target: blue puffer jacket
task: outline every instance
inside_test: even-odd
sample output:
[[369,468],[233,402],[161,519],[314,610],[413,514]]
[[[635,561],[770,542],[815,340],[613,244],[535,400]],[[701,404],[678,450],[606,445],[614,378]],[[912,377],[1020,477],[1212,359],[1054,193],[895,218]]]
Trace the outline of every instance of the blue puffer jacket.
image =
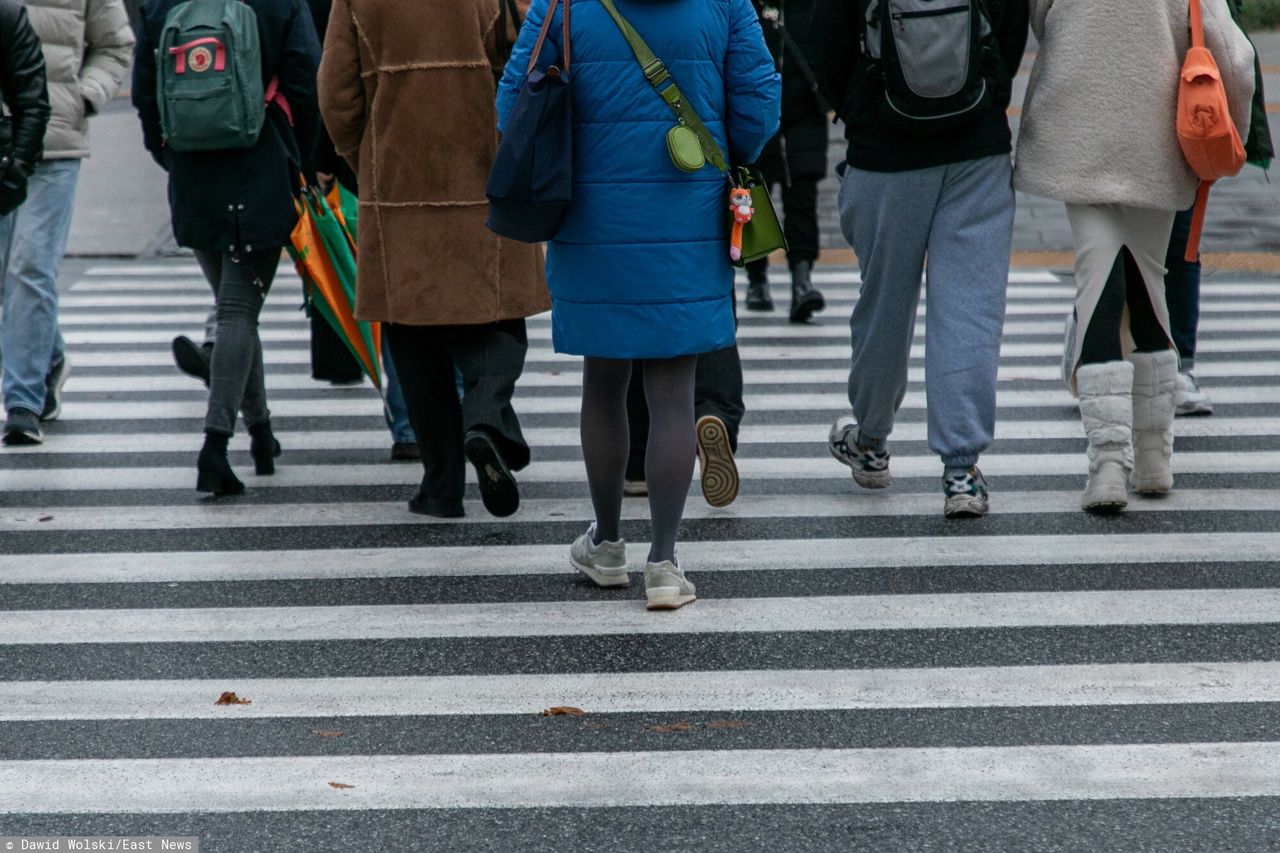
[[[548,251],[547,276],[553,301],[554,345],[558,352],[618,359],[668,358],[707,352],[732,345],[736,336],[732,300],[733,273],[728,254],[728,201],[725,179],[710,165],[694,175],[681,172],[671,163],[664,140],[675,119],[646,81],[625,39],[598,0],[571,0],[571,81],[576,115],[573,208]],[[616,6],[664,62],[698,114],[735,164],[753,163],[779,126],[781,84],[750,0],[615,0]],[[550,0],[534,0],[498,92],[499,126],[504,128]],[[541,64],[557,63],[562,49],[562,9],[557,9]]]

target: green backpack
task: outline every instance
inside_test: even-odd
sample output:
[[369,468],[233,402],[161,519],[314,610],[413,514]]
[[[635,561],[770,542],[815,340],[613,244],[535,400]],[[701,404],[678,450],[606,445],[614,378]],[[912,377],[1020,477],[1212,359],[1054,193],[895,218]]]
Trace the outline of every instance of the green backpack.
[[249,148],[257,143],[265,118],[267,97],[264,91],[257,18],[253,9],[241,0],[189,0],[174,7],[166,17],[156,57],[158,69],[158,96],[161,124],[166,144],[175,151],[199,151]]

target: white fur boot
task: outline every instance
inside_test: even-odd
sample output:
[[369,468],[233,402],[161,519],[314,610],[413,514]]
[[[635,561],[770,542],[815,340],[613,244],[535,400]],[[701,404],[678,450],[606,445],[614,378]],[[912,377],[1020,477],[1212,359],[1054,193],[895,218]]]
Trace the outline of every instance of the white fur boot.
[[1127,483],[1134,464],[1133,435],[1133,390],[1134,366],[1128,362],[1119,361],[1084,365],[1077,370],[1077,388],[1080,396],[1079,406],[1088,441],[1089,479],[1082,497],[1082,509],[1098,513],[1118,512],[1127,505]]
[[1130,478],[1131,487],[1140,494],[1153,495],[1167,494],[1173,487],[1173,476],[1171,463],[1173,448],[1173,427],[1178,387],[1177,356],[1173,349],[1155,353],[1135,353],[1130,357],[1134,367],[1133,405],[1133,421],[1135,457],[1134,468]]

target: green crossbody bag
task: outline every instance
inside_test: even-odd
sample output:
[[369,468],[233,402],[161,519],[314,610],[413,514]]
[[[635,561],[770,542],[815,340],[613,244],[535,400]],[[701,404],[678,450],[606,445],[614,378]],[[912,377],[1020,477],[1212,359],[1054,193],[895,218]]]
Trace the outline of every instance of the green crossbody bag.
[[[766,181],[758,170],[747,167],[731,167],[725,154],[680,90],[665,65],[617,9],[613,0],[600,0],[630,46],[647,80],[674,115],[677,123],[667,134],[667,149],[673,163],[680,170],[691,173],[699,171],[709,162],[724,175],[729,185],[728,190],[745,189],[750,192],[754,209],[751,219],[743,225],[741,258],[731,262],[738,266],[766,257],[778,249],[787,250],[787,244]],[[726,216],[732,227],[733,213],[726,201]]]

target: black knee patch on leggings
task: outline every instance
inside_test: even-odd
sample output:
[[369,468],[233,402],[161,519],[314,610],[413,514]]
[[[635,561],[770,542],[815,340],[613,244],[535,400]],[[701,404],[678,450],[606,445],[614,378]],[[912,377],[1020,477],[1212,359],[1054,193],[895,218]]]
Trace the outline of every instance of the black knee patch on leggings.
[[1135,259],[1126,246],[1118,255],[1085,334],[1080,357],[1081,364],[1093,364],[1123,360],[1121,329],[1124,310],[1127,304],[1129,311],[1129,326],[1138,352],[1155,352],[1168,348],[1169,341],[1153,307],[1147,288]]

